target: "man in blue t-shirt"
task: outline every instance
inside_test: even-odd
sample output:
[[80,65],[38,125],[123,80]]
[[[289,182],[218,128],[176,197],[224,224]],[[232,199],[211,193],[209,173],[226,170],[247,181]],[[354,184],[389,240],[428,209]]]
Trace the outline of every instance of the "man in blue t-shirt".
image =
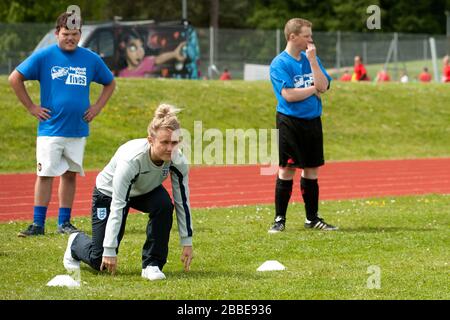
[[318,214],[318,204],[319,196],[318,175],[319,167],[324,164],[322,123],[321,125],[322,102],[320,96],[329,89],[331,78],[327,73],[316,54],[316,49],[312,37],[312,23],[304,19],[294,18],[286,23],[284,31],[287,43],[286,49],[274,58],[270,66],[270,77],[277,100],[277,128],[279,132],[279,168],[275,191],[275,220],[268,233],[278,233],[285,229],[287,207],[291,196],[294,176],[297,168],[303,168],[300,183],[301,192],[305,205],[306,216],[305,227],[314,229],[327,230],[334,230],[338,228],[325,222]]
[[[81,18],[64,12],[57,18],[55,35],[57,39],[57,44],[43,49],[33,54],[20,64],[10,75],[9,81],[21,103],[25,106],[29,113],[39,120],[36,148],[37,168],[37,177],[35,185],[34,210],[34,220],[27,230],[18,233],[22,237],[44,234],[45,219],[51,195],[53,180],[55,176],[61,176],[58,193],[59,199],[58,233],[71,233],[78,230],[70,223],[71,212],[76,188],[76,173],[84,174],[82,164],[86,139],[89,134],[89,123],[98,115],[111,96],[115,88],[115,83],[113,75],[100,57],[92,51],[77,46],[81,36]],[[24,85],[26,80],[36,80],[40,82],[40,105],[36,105],[31,99]],[[92,106],[89,99],[91,82],[96,82],[104,86],[99,98]]]

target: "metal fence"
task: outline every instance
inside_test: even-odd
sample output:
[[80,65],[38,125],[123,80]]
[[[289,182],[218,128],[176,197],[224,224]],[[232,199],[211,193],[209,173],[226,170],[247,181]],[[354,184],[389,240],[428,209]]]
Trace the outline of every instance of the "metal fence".
[[[355,55],[360,55],[366,65],[375,64],[396,63],[400,64],[410,61],[429,60],[431,56],[429,38],[434,37],[436,44],[436,54],[439,59],[450,52],[450,39],[443,35],[435,35],[369,32],[365,33],[343,32],[320,32],[314,31],[313,36],[320,57],[326,69],[337,69],[337,74],[345,67],[352,66]],[[286,44],[282,30],[213,29],[209,28],[197,28],[201,57],[199,69],[202,75],[216,80],[223,69],[228,68],[234,79],[243,79],[244,64],[256,64],[269,65],[274,56],[284,49]],[[39,41],[53,26],[52,24],[0,24],[0,74],[8,74],[24,59],[31,53]]]
[[43,37],[53,26],[53,24],[42,24],[30,23],[10,24],[0,23],[0,74],[8,74],[23,60],[31,53],[38,43]]
[[[397,64],[401,66],[406,62],[427,60],[431,59],[430,44],[429,39],[434,37],[436,45],[436,52],[438,60],[450,52],[450,39],[443,35],[410,34],[396,33],[382,33],[378,32],[368,33],[342,32],[313,32],[313,38],[323,65],[328,69],[335,69],[335,75],[339,74],[344,68],[353,66],[354,56],[358,55],[362,57],[365,64],[384,64],[388,62],[393,65]],[[217,78],[216,69],[220,71],[227,67],[235,78],[242,78],[245,63],[269,65],[271,61],[279,52],[285,48],[286,43],[283,30],[244,30],[222,29],[218,30],[206,29],[198,29],[201,51],[201,71],[205,74]],[[210,65],[215,67],[211,71]]]

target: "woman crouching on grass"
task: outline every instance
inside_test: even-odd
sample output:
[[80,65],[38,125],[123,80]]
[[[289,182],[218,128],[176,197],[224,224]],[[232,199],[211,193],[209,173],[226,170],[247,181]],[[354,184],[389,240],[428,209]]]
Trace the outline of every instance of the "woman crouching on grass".
[[107,270],[114,274],[117,267],[117,255],[120,242],[124,235],[127,216],[130,208],[150,214],[146,232],[146,239],[142,252],[142,277],[152,280],[166,279],[162,271],[167,259],[170,230],[172,226],[174,204],[162,183],[170,173],[179,233],[182,248],[181,258],[185,271],[189,270],[193,256],[192,241],[192,224],[189,200],[188,173],[188,165],[186,159],[178,148],[180,140],[179,132],[180,124],[175,113],[180,111],[171,105],[161,104],[155,112],[155,116],[148,126],[148,137],[129,141],[120,147],[107,165],[98,175],[93,193],[92,220],[92,239],[82,232],[70,235],[64,257],[64,267],[68,270],[80,269],[80,260],[97,270]]

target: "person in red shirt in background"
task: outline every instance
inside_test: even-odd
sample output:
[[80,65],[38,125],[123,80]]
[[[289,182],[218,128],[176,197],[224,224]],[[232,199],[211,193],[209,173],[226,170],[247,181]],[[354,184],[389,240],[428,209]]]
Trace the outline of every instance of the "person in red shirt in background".
[[354,61],[354,73],[352,79],[352,80],[357,81],[368,81],[369,79],[365,67],[362,62],[362,58],[359,56],[355,56]]
[[443,59],[443,65],[444,63],[443,70],[443,74],[442,78],[443,82],[450,82],[450,72],[449,57],[447,54]]
[[377,82],[389,82],[391,80],[389,75],[385,69],[381,69],[378,73],[376,79]]
[[420,82],[430,82],[432,79],[432,77],[430,73],[429,72],[427,67],[424,67],[422,72],[419,74],[418,78]]
[[339,80],[342,81],[351,81],[352,77],[348,70],[346,69],[343,74],[340,78]]
[[219,79],[222,80],[231,80],[231,75],[227,68],[225,68]]

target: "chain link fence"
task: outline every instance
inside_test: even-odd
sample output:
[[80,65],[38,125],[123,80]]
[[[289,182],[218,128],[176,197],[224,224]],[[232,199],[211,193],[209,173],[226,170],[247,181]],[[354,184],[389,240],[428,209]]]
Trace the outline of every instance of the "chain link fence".
[[8,74],[23,60],[30,55],[38,43],[53,26],[53,24],[22,23],[18,24],[10,24],[0,23],[0,74]]
[[[320,32],[314,31],[313,36],[318,52],[323,64],[334,76],[338,76],[343,69],[352,67],[355,54],[361,56],[366,65],[396,65],[400,68],[405,68],[406,62],[417,61],[421,65],[421,61],[428,62],[431,57],[429,37],[434,37],[436,45],[436,53],[439,60],[450,51],[450,38],[443,35],[435,35],[369,32],[365,33],[343,32]],[[269,65],[271,61],[280,51],[284,49],[286,44],[282,30],[213,29],[209,28],[196,28],[201,56],[199,68],[200,76],[217,79],[222,71],[226,68],[231,72],[233,79],[244,79],[244,64]],[[8,24],[0,23],[0,74],[8,74],[24,59],[31,53],[37,44],[54,24]]]
[[[356,54],[361,56],[366,65],[381,65],[389,68],[406,69],[406,63],[416,61],[421,68],[424,63],[431,63],[430,37],[435,38],[437,59],[440,59],[450,52],[450,39],[444,35],[390,33],[320,32],[315,31],[313,35],[317,50],[323,64],[334,76],[338,76],[345,68],[352,68]],[[246,30],[224,29],[217,30],[207,29],[198,29],[202,64],[201,68],[202,73],[216,79],[221,70],[228,68],[235,79],[243,79],[244,64],[254,64],[269,65],[271,61],[286,45],[283,30]]]

